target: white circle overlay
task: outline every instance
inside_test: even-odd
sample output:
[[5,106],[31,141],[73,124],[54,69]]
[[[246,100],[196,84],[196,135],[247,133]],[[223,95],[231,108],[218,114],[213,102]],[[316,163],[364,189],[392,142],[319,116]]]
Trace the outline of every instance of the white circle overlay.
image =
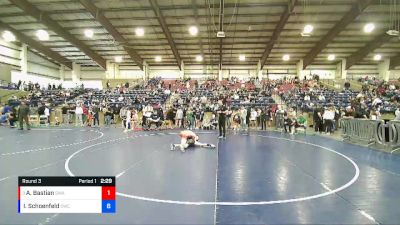
[[[337,193],[349,187],[356,182],[360,175],[360,171],[358,165],[351,159],[347,156],[332,149],[319,145],[303,141],[265,135],[255,135],[259,137],[268,138],[287,141],[299,143],[321,148],[332,153],[336,154],[345,159],[353,165],[355,173],[352,179],[345,184],[335,189],[329,191],[314,195],[296,198],[279,200],[263,201],[248,201],[240,202],[218,201],[181,201],[164,199],[160,199],[140,196],[117,192],[116,193],[117,196],[125,197],[127,198],[145,201],[159,203],[171,204],[186,205],[194,205],[198,206],[207,205],[239,206],[260,205],[268,205],[289,203],[305,201],[320,198]],[[87,146],[75,152],[66,159],[65,164],[65,169],[69,176],[75,176],[69,168],[69,164],[72,158],[76,156],[79,153],[92,147],[111,142],[122,140],[128,138],[120,138],[112,140],[106,141]],[[145,136],[151,136],[160,134],[163,135],[167,135],[164,133],[158,133],[151,135],[142,135]],[[170,134],[177,134],[175,133],[167,133]],[[254,136],[253,134],[248,136]]]

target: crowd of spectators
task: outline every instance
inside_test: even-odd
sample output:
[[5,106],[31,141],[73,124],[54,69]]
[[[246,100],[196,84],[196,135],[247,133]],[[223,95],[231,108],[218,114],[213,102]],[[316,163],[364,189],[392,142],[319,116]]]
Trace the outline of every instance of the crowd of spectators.
[[[135,84],[124,83],[112,88],[107,81],[107,88],[103,90],[84,89],[80,88],[67,90],[50,85],[45,89],[41,89],[34,84],[28,84],[29,94],[25,100],[33,107],[32,111],[49,124],[51,113],[57,106],[61,106],[61,118],[56,117],[55,124],[74,124],[78,126],[100,126],[100,114],[104,114],[104,125],[121,124],[127,129],[139,129],[162,128],[216,129],[221,108],[226,107],[226,125],[228,129],[239,130],[247,130],[251,127],[263,130],[273,126],[290,133],[296,132],[296,128],[305,128],[312,123],[316,132],[331,133],[338,129],[338,119],[348,117],[353,118],[380,119],[383,113],[395,113],[396,118],[400,120],[400,113],[397,102],[400,93],[397,85],[380,82],[373,82],[361,91],[352,91],[348,85],[343,91],[337,91],[326,88],[316,79],[305,80],[301,81],[297,78],[289,79],[259,81],[258,79],[241,80],[237,78],[220,81],[210,79],[201,83],[195,80],[163,80],[159,78],[152,78],[146,82]],[[2,121],[9,120],[17,117],[16,108],[19,100],[13,97],[2,114]],[[278,95],[285,103],[277,104],[272,95]],[[313,120],[308,124],[307,119]]]
[[395,119],[400,119],[396,116],[400,113],[398,100],[400,96],[400,91],[399,87],[393,83],[379,81],[375,78],[371,79],[365,78],[362,90],[358,91],[351,90],[350,85],[346,85],[342,91],[337,91],[326,88],[320,83],[315,80],[308,80],[293,82],[288,88],[279,91],[279,94],[289,108],[299,111],[312,113],[315,131],[329,134],[338,128],[338,122],[340,118],[357,118],[378,120],[382,119],[382,114],[386,113],[391,114],[395,114]]

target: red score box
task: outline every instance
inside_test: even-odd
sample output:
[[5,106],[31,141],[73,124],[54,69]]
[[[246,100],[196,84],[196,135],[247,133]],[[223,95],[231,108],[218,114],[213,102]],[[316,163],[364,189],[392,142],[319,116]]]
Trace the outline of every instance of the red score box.
[[102,200],[115,200],[116,198],[116,193],[115,186],[102,186]]

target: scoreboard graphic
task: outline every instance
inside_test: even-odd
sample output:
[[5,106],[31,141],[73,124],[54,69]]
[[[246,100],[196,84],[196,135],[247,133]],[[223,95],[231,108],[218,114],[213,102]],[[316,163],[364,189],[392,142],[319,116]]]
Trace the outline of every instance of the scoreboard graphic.
[[115,177],[18,177],[18,213],[116,213],[116,182]]

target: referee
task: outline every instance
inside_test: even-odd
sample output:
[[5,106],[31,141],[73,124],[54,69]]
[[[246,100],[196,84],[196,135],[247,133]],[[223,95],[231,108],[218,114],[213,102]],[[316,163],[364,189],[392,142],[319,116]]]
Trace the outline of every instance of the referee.
[[225,105],[221,102],[219,106],[219,108],[217,112],[218,114],[218,120],[219,134],[219,138],[225,138],[226,136],[226,123],[227,109]]

